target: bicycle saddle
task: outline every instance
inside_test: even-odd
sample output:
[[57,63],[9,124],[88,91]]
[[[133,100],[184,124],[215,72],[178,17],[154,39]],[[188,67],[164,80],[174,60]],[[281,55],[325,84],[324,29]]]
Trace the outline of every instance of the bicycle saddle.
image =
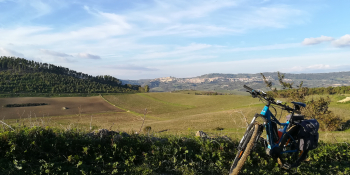
[[301,102],[290,102],[292,103],[296,106],[306,107],[306,104]]

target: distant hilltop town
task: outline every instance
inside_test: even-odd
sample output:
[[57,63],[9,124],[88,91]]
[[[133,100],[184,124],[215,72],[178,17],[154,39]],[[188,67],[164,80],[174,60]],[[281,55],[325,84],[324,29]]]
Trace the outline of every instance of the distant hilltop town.
[[[261,82],[264,80],[260,77],[241,78],[230,78],[222,77],[204,78],[185,78],[167,77],[163,77],[161,78],[157,78],[150,81],[151,82],[157,82],[155,81],[162,82],[169,82],[188,83],[197,83],[214,82],[222,81],[223,82]],[[266,77],[267,80],[271,81],[275,80],[270,76]],[[290,79],[284,79],[284,81],[293,81]]]

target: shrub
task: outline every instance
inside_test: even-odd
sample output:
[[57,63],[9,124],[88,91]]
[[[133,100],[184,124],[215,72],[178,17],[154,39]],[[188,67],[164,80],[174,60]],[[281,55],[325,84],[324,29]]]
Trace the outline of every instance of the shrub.
[[325,98],[321,97],[318,100],[312,99],[308,102],[305,97],[309,95],[309,88],[305,87],[302,87],[303,83],[302,81],[297,89],[293,87],[293,83],[287,83],[283,81],[285,75],[278,73],[278,78],[283,90],[277,90],[276,88],[272,88],[272,82],[269,82],[261,72],[263,79],[267,87],[269,87],[272,91],[267,94],[271,96],[276,97],[287,98],[289,102],[293,101],[306,103],[307,104],[306,108],[302,108],[300,112],[308,118],[311,119],[317,119],[320,124],[320,129],[323,130],[333,131],[337,130],[342,127],[342,120],[339,116],[335,115],[332,111],[328,110],[328,107],[331,101],[329,97]]
[[220,131],[225,129],[221,127],[217,127],[215,128],[213,129],[215,130],[219,130],[217,131],[221,130]]
[[[121,174],[227,174],[237,151],[238,140],[232,141],[228,139],[220,138],[203,139],[192,136],[174,136],[170,135],[157,139],[150,138],[143,135],[138,135],[132,134],[127,137],[116,135],[108,135],[104,137],[88,137],[86,133],[79,132],[76,130],[66,131],[49,128],[33,127],[35,128],[19,128],[14,132],[0,132],[0,174]],[[309,157],[310,161],[301,165],[294,173],[303,174],[349,174],[350,148],[347,144],[328,144],[320,142],[319,147],[309,153]],[[293,173],[288,171],[278,168],[277,163],[265,153],[265,149],[261,146],[257,145],[253,150],[242,168],[242,174],[272,174],[272,175]]]
[[145,132],[149,133],[151,130],[151,126],[147,126],[142,130]]

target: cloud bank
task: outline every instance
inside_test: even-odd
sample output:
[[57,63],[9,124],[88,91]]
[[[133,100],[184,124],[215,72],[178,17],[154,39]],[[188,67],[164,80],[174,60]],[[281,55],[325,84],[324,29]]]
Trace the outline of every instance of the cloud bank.
[[69,55],[64,53],[52,51],[43,49],[40,50],[40,51],[45,54],[56,57],[72,57],[72,55]]
[[101,57],[97,55],[94,55],[86,53],[79,53],[77,56],[81,58],[90,59],[101,59]]
[[349,47],[350,45],[350,35],[348,34],[346,35],[345,35],[340,38],[333,41],[332,44],[333,45],[336,47]]
[[334,40],[334,38],[332,37],[324,36],[322,35],[321,37],[313,38],[305,38],[302,43],[304,45],[313,45],[320,44],[320,43]]
[[160,69],[158,69],[145,67],[141,66],[133,65],[119,65],[115,66],[105,66],[105,68],[116,69],[120,70],[135,71],[156,71]]
[[25,56],[21,53],[17,52],[13,50],[8,49],[1,47],[0,48],[0,57],[1,55],[4,56],[10,56],[19,57],[23,57]]

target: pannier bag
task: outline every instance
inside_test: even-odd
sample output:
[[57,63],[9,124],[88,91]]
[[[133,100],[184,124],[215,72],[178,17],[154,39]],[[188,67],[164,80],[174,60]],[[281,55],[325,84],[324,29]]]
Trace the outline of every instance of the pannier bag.
[[304,151],[308,150],[312,150],[316,148],[317,148],[318,144],[319,136],[318,130],[319,128],[319,124],[317,120],[315,119],[312,119],[308,120],[304,120],[302,121],[298,124],[300,129],[298,135],[299,139],[300,137],[300,142],[299,149]]

